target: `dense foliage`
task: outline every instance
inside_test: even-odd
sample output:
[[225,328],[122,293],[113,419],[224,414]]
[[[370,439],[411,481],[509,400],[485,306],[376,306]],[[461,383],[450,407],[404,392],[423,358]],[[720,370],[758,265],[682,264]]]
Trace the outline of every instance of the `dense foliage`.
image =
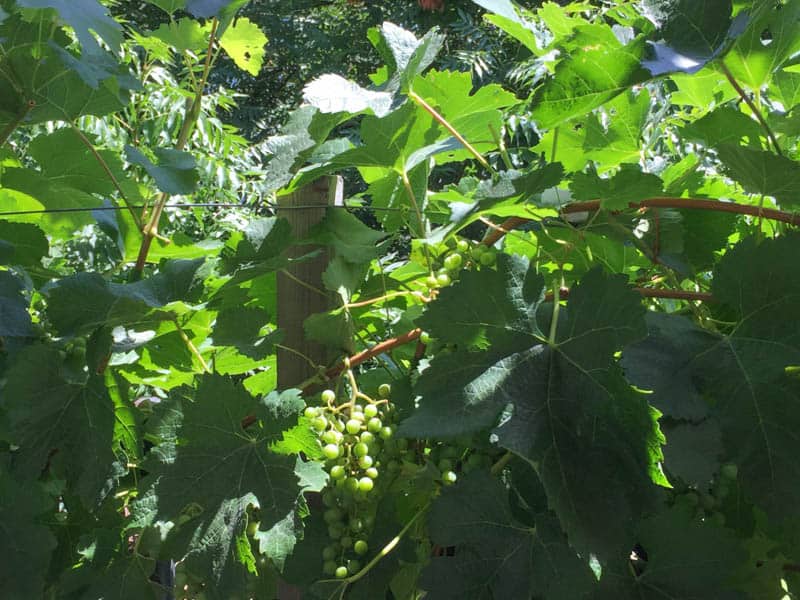
[[[509,63],[489,82],[438,58],[446,39],[438,29],[415,33],[388,21],[366,33],[381,67],[355,82],[336,72],[310,80],[279,134],[253,144],[218,117],[235,107],[236,93],[211,83],[222,60],[255,77],[267,61],[265,32],[242,12],[246,0],[148,0],[161,13],[152,29],[124,25],[98,0],[0,0],[0,549],[3,598],[275,598],[279,579],[302,589],[304,599],[793,599],[800,589],[800,464],[795,457],[800,427],[800,167],[800,0],[661,0],[554,3],[524,9],[507,0],[475,0]],[[277,389],[276,352],[291,353],[276,322],[276,275],[318,255],[313,243],[330,256],[320,285],[332,308],[305,319],[306,336],[328,347],[333,359],[293,386]],[[286,219],[271,216],[276,201],[324,177],[345,172],[359,177],[365,191],[330,209],[308,236],[298,240]]]

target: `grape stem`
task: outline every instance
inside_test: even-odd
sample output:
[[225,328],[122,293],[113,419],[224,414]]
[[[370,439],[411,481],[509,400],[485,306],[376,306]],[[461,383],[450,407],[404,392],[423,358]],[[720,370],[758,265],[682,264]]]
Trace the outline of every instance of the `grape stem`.
[[[346,579],[340,580],[333,579],[323,580],[319,583],[323,583],[342,582],[342,587],[339,591],[339,599],[343,598],[348,586],[355,583],[366,575],[370,570],[393,550],[416,522],[428,509],[430,503],[426,503],[404,526],[397,535],[388,542],[375,557],[371,560],[359,571]],[[335,592],[328,598],[332,598],[337,594]]]

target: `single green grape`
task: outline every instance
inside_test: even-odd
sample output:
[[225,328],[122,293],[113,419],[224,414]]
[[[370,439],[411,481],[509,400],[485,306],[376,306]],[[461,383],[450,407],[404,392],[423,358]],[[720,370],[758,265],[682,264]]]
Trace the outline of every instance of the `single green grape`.
[[375,436],[372,432],[368,431],[363,431],[359,437],[359,441],[368,445],[375,442]]
[[391,385],[387,383],[382,383],[378,388],[378,394],[379,398],[384,399],[389,398],[391,391]]
[[445,257],[444,264],[445,268],[450,271],[458,271],[462,267],[463,263],[463,259],[461,254],[456,253],[452,253]]
[[361,430],[361,422],[355,419],[349,419],[346,424],[346,428],[347,432],[353,435],[358,434]]
[[323,448],[323,454],[327,459],[332,460],[338,458],[340,453],[340,449],[339,445],[332,443],[326,444]]
[[367,542],[363,540],[357,540],[355,543],[353,548],[355,553],[360,556],[364,555],[368,552],[369,548]]
[[379,412],[378,406],[373,404],[367,404],[364,409],[364,413],[365,417],[369,419],[377,416]]
[[361,442],[357,444],[353,447],[353,452],[356,457],[360,458],[368,454],[369,448],[366,443]]
[[737,479],[738,475],[738,465],[730,463],[722,466],[721,470],[721,474],[724,478],[732,481]]
[[352,575],[356,573],[361,570],[361,565],[359,561],[354,559],[350,559],[352,560],[348,560],[347,567],[348,573]]
[[344,515],[341,509],[334,507],[330,508],[323,513],[323,518],[327,524],[331,524],[339,522],[343,519]]
[[379,473],[378,469],[375,467],[370,467],[365,469],[365,475],[371,478],[371,479],[375,479],[378,477]]
[[324,561],[323,568],[323,573],[327,575],[334,575],[336,571],[337,567],[337,563],[332,560]]
[[452,282],[450,275],[446,273],[443,273],[436,276],[437,287],[445,287],[449,286]]
[[336,399],[336,395],[334,391],[329,389],[325,389],[321,394],[321,399],[323,403],[328,404],[333,404]]
[[367,492],[371,491],[374,487],[374,483],[372,479],[368,477],[363,477],[358,480],[358,490],[361,492]]
[[457,474],[453,471],[447,471],[442,474],[442,480],[445,485],[452,485],[456,483],[457,479]]
[[338,480],[343,479],[346,475],[346,469],[341,465],[334,465],[330,471],[330,475],[334,480]]
[[316,431],[321,432],[325,430],[328,426],[328,422],[325,417],[320,415],[316,417],[312,420],[312,426]]
[[383,426],[382,420],[378,417],[372,417],[367,423],[367,430],[374,434],[380,432]]
[[339,544],[342,548],[346,550],[352,547],[353,545],[353,539],[350,535],[345,535],[339,540]]
[[305,408],[304,412],[304,416],[309,419],[313,419],[318,416],[319,416],[320,412],[319,408],[317,407],[313,407],[309,406]]
[[348,575],[348,570],[346,566],[340,566],[335,569],[335,577],[341,579],[345,579]]
[[358,464],[361,469],[366,469],[372,466],[375,460],[369,455],[365,455],[358,459]]
[[332,545],[328,545],[323,548],[322,555],[324,561],[331,561],[336,558],[338,553],[336,547]]
[[479,256],[479,261],[482,266],[491,266],[495,264],[496,260],[496,254],[493,250],[488,250]]
[[393,437],[394,432],[391,426],[385,426],[383,427],[382,427],[379,433],[380,438],[384,440],[388,440]]
[[457,251],[463,253],[468,251],[470,247],[468,241],[461,239],[457,241],[456,247]]

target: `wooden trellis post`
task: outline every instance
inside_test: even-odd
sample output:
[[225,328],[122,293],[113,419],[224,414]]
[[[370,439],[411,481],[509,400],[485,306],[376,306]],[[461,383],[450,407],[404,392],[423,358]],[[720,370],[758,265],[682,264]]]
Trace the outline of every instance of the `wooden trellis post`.
[[[330,297],[324,290],[322,275],[328,264],[330,257],[326,248],[307,245],[292,248],[291,256],[295,257],[304,255],[316,249],[323,251],[312,259],[290,264],[284,272],[279,272],[277,279],[277,326],[283,333],[282,347],[277,351],[277,386],[281,390],[293,387],[316,374],[312,364],[325,365],[329,352],[323,345],[306,339],[302,322],[312,314],[327,311],[330,307]],[[324,218],[327,206],[342,205],[343,195],[343,182],[341,176],[327,176],[279,200],[278,216],[286,218],[292,226],[292,234],[299,239],[304,238],[312,228]],[[301,600],[302,594],[296,587],[280,582],[278,590],[278,600]]]

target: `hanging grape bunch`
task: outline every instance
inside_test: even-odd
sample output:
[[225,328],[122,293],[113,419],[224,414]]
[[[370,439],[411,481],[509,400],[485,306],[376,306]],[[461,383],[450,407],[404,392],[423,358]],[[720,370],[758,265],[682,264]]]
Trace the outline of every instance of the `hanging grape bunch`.
[[325,506],[324,519],[327,525],[330,541],[322,551],[323,573],[342,579],[355,574],[362,568],[361,560],[369,552],[368,539],[372,531],[377,503],[383,489],[380,478],[384,470],[395,471],[398,464],[394,456],[408,446],[393,441],[395,411],[390,401],[391,387],[387,382],[379,386],[376,400],[360,390],[352,372],[348,367],[346,374],[349,391],[346,402],[336,403],[339,398],[333,390],[324,390],[320,396],[320,406],[305,408],[305,414],[319,438],[326,461],[325,467],[330,477],[328,486],[321,495]]

